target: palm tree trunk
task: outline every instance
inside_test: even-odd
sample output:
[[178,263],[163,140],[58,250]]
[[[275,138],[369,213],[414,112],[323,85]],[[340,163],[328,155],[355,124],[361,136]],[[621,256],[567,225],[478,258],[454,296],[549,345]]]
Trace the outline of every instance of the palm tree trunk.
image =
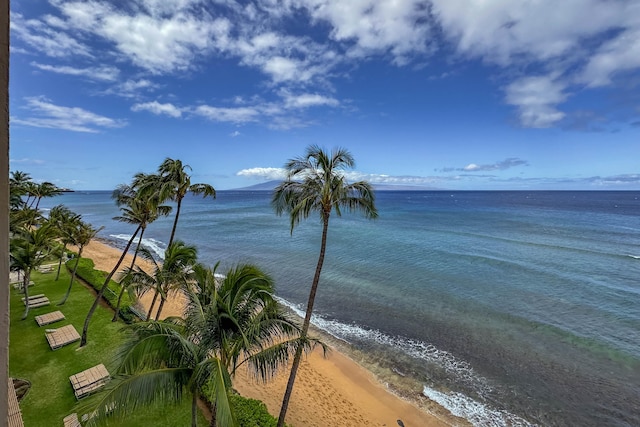
[[117,263],[107,277],[103,285],[99,291],[89,311],[84,323],[82,335],[80,345],[82,347],[86,345],[87,339],[88,329],[90,321],[96,309],[99,302],[108,286],[111,279],[119,267],[126,255],[133,241],[137,235],[140,230],[141,226],[138,227],[126,246],[122,253],[122,254]]
[[166,300],[167,299],[163,296],[161,296],[161,300],[159,305],[158,310],[156,314],[155,319],[158,320],[160,319],[160,315],[161,313]]
[[323,220],[323,227],[320,252],[311,288],[301,333],[300,337],[300,341],[297,347],[282,404],[278,420],[277,427],[283,427],[296,376],[301,360],[303,348],[303,344],[306,340],[315,299],[325,255],[327,235],[329,219],[329,215],[325,214]]
[[62,255],[60,256],[59,263],[55,280],[56,282],[59,278],[59,277],[61,269],[62,259],[66,252],[66,248],[67,246],[65,243],[63,246]]
[[76,262],[74,266],[74,270],[72,271],[72,275],[71,277],[69,286],[66,293],[64,297],[57,305],[63,305],[69,297],[76,274],[80,258],[81,258],[83,247],[81,247],[80,246],[78,255],[76,259]]
[[153,299],[151,305],[147,314],[147,319],[145,320],[149,321],[150,319],[151,314],[157,300],[159,293],[157,288]]
[[193,427],[197,427],[197,407],[198,393],[194,391],[192,395],[191,419],[191,426]]
[[217,407],[215,400],[214,401],[211,405],[211,418],[210,422],[209,427],[216,427],[217,425],[217,420],[216,413]]
[[25,270],[23,279],[23,283],[25,302],[25,311],[21,319],[22,320],[26,319],[27,318],[30,306],[29,305],[29,292],[28,287],[29,289],[30,275],[31,270],[30,268]]
[[[119,294],[115,311],[114,315],[111,322],[116,322],[118,319],[120,308],[121,300],[126,289],[125,286],[122,286]],[[142,227],[141,230],[140,235],[133,258],[129,271],[133,271],[135,263],[139,250],[143,236],[146,227]]]
[[168,246],[172,244],[174,240],[176,230],[179,217],[180,213],[182,197],[177,200],[177,205],[175,218],[174,221],[170,238]]

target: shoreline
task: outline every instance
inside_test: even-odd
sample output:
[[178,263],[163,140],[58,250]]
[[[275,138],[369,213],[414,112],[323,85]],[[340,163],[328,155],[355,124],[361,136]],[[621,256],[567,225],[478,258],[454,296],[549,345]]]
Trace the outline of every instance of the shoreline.
[[[446,409],[424,397],[416,390],[416,398],[409,401],[397,395],[370,371],[350,357],[356,355],[346,344],[338,343],[320,331],[314,330],[331,348],[326,358],[322,357],[321,350],[317,349],[303,359],[287,414],[287,423],[295,427],[323,427],[327,425],[354,426],[396,426],[400,420],[407,426],[441,427],[456,425],[470,425],[467,421],[453,416]],[[262,400],[273,416],[278,415],[289,372],[287,368],[265,384],[253,380],[245,370],[238,372],[233,380],[233,387],[244,396]],[[110,271],[122,252],[103,241],[94,239],[84,250],[83,255],[93,260],[97,269]],[[180,296],[166,300],[162,317],[181,315],[184,300]],[[147,294],[142,297],[138,304],[142,310],[147,310],[153,295]],[[151,263],[138,257],[136,263],[146,270],[153,268]],[[133,257],[128,253],[122,265],[130,265]]]

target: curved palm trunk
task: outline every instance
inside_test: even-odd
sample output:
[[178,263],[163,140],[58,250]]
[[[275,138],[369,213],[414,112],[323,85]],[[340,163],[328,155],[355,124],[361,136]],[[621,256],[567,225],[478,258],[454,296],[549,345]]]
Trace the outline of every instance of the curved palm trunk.
[[179,217],[180,213],[182,197],[177,200],[177,205],[175,218],[174,221],[170,238],[168,246],[172,244],[174,240],[176,230]]
[[79,252],[72,273],[69,286],[66,293],[64,297],[57,305],[63,305],[69,297],[76,274],[80,258],[82,258],[81,257],[83,249],[82,245],[79,249]]
[[[136,247],[131,265],[130,266],[129,271],[132,271],[134,267],[140,247],[144,232],[147,227],[142,227],[141,230],[139,240]],[[122,286],[119,294],[115,311],[114,315],[111,322],[116,322],[118,319],[120,308],[121,300],[126,289],[125,286]]]
[[147,319],[145,320],[149,321],[150,319],[151,314],[155,306],[159,293],[158,289],[156,289],[155,294],[148,312],[147,315]]
[[156,314],[155,319],[158,320],[160,319],[160,315],[164,306],[166,299],[165,297],[161,295],[161,298],[157,313]]
[[29,289],[28,291],[29,286],[31,269],[30,268],[25,270],[23,278],[23,285],[25,301],[25,311],[21,319],[22,320],[26,319],[28,315],[30,306],[29,303]]
[[303,348],[302,343],[306,340],[318,285],[325,255],[329,217],[327,214],[323,220],[323,227],[320,252],[310,292],[304,320],[300,337],[300,342],[297,347],[282,404],[277,426],[283,427],[296,376],[301,360]]
[[65,243],[63,246],[62,254],[60,257],[57,272],[55,280],[56,282],[59,278],[61,269],[62,259],[64,256],[66,252],[67,245]]
[[[167,246],[169,246],[173,243],[178,222],[180,213],[182,197],[177,200],[176,213],[173,224],[169,242]],[[159,289],[156,289],[152,303],[149,310],[147,314],[147,321],[150,320],[151,313],[152,313],[159,294]],[[161,298],[160,306],[159,307],[155,319],[157,320],[160,313],[161,313],[164,303],[164,298]]]
[[108,286],[111,279],[121,264],[129,249],[133,241],[137,235],[141,228],[139,225],[135,232],[123,251],[121,256],[118,261],[105,280],[104,284],[99,291],[88,313],[84,323],[82,335],[80,345],[82,347],[86,345],[89,325],[91,319],[96,309],[99,302]]

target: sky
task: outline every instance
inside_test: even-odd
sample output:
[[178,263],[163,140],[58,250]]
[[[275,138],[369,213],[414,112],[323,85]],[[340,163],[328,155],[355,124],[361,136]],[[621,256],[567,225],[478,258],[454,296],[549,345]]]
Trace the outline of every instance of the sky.
[[140,172],[153,173],[165,158],[179,159],[191,166],[192,182],[206,182],[221,191],[284,178],[283,165],[315,144],[329,151],[338,146],[349,150],[357,162],[346,178],[378,184],[453,190],[640,190],[640,2],[636,0],[157,0],[22,0],[11,2],[10,89],[10,169],[28,172],[35,181],[46,181],[77,190],[110,190]]

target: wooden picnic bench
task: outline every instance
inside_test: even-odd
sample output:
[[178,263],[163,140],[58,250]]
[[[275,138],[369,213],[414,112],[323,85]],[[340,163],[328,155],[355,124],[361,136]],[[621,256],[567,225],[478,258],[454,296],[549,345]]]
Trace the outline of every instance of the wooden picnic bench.
[[[29,307],[34,308],[49,305],[50,303],[49,299],[43,294],[41,294],[37,295],[29,296],[28,301],[29,299]],[[22,300],[26,307],[26,300],[23,296]]]
[[37,316],[35,316],[35,320],[39,326],[42,326],[57,322],[66,318],[60,310],[52,312]]
[[73,325],[67,325],[60,328],[52,330],[47,330],[45,334],[47,340],[52,350],[55,350],[61,347],[82,339],[79,334]]
[[95,391],[106,384],[110,378],[110,375],[103,363],[76,374],[69,377],[75,395],[77,399],[80,399]]

